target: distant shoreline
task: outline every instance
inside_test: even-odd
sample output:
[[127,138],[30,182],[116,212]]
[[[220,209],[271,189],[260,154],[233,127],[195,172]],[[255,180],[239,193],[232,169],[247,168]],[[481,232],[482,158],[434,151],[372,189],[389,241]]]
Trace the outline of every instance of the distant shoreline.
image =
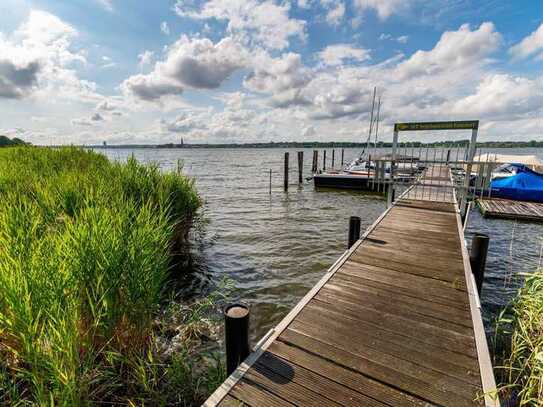
[[[165,144],[132,144],[110,145],[82,145],[78,147],[98,149],[146,148],[165,149],[199,149],[203,148],[216,149],[239,148],[362,148],[366,147],[366,143],[348,142],[270,142],[266,143],[243,143],[221,144],[204,144],[200,143],[194,144],[175,144],[171,143]],[[489,141],[487,142],[478,142],[476,147],[491,148],[543,148],[543,141],[529,141],[525,142],[505,141]],[[453,148],[466,146],[469,140],[461,140],[459,141],[449,141],[426,143],[416,142],[398,143],[398,147],[418,147],[422,146],[429,147],[448,147]],[[378,142],[376,148],[391,148],[393,143],[385,142]],[[374,144],[370,144],[370,148],[374,148]]]

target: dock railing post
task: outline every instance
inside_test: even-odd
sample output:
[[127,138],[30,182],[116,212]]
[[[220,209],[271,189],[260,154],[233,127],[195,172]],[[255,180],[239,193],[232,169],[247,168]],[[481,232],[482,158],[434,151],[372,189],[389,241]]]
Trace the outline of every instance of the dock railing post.
[[249,354],[249,315],[250,317],[249,307],[244,304],[237,303],[227,305],[223,311],[225,319],[225,339],[227,375],[231,375]]
[[299,184],[302,184],[303,182],[303,151],[299,151],[298,154],[298,180]]
[[287,152],[285,152],[284,157],[284,190],[286,191],[288,190],[289,174],[289,153]]
[[351,215],[349,222],[348,243],[348,249],[350,249],[356,241],[358,241],[360,237],[360,229],[361,221],[360,217],[352,216]]
[[483,281],[484,281],[484,273],[485,269],[488,250],[489,240],[489,236],[485,234],[477,233],[473,236],[470,254],[470,263],[472,271],[474,275],[479,295],[481,294]]

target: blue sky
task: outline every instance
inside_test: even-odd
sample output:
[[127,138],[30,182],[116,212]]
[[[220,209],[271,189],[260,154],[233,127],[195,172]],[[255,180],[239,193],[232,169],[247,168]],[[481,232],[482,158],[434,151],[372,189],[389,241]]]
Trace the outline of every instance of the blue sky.
[[235,0],[140,2],[125,0],[4,0],[0,6],[0,134],[23,137],[37,144],[64,143],[149,143],[178,141],[182,136],[188,142],[240,142],[296,140],[362,140],[367,129],[374,85],[383,100],[381,137],[388,140],[394,121],[468,119],[481,119],[481,140],[513,139],[518,140],[543,139],[543,1],[455,0],[303,0],[283,1]]

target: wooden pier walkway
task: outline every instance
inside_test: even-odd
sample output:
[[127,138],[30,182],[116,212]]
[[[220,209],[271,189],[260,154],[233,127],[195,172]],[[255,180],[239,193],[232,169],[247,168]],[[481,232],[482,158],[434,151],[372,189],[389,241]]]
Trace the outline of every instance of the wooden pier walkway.
[[[425,181],[434,186],[416,186],[408,191],[372,225],[355,245],[341,256],[322,279],[279,324],[264,337],[245,361],[206,402],[206,406],[289,406],[294,405],[317,406],[413,406],[432,405],[447,406],[500,405],[489,394],[496,388],[479,308],[477,291],[472,277],[456,200],[448,168],[442,167],[431,173],[426,171]],[[438,193],[430,195],[427,188],[435,188]]]

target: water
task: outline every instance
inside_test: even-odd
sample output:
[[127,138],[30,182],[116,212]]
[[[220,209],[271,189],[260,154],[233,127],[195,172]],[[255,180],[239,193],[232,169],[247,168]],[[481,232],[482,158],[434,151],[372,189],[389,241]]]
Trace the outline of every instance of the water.
[[[165,170],[176,170],[179,160],[183,161],[185,173],[195,178],[198,190],[205,201],[201,213],[201,220],[193,237],[193,271],[188,281],[187,294],[205,292],[215,286],[225,275],[233,280],[237,288],[237,295],[252,306],[251,333],[253,341],[257,340],[279,321],[322,276],[329,267],[346,248],[348,218],[354,215],[362,217],[362,228],[368,227],[385,209],[385,201],[378,196],[346,191],[315,191],[311,181],[305,181],[301,187],[297,183],[296,150],[274,149],[107,149],[102,151],[112,159],[124,160],[132,154],[140,161],[157,163]],[[472,210],[467,231],[468,239],[474,231],[490,234],[491,239],[485,283],[482,299],[485,325],[490,335],[494,317],[517,290],[522,280],[516,276],[520,272],[533,272],[538,266],[543,235],[543,225],[503,220],[487,220],[482,218],[477,210]],[[283,155],[286,150],[290,153],[290,187],[288,193],[283,192]],[[536,154],[543,159],[543,150],[517,149],[491,150],[505,154]],[[304,177],[310,175],[312,149],[304,149]],[[345,149],[345,162],[349,162],[361,152],[357,149]],[[272,190],[269,194],[269,172],[272,168]],[[335,160],[339,163],[341,150],[337,149]],[[331,164],[331,149],[326,160]]]

